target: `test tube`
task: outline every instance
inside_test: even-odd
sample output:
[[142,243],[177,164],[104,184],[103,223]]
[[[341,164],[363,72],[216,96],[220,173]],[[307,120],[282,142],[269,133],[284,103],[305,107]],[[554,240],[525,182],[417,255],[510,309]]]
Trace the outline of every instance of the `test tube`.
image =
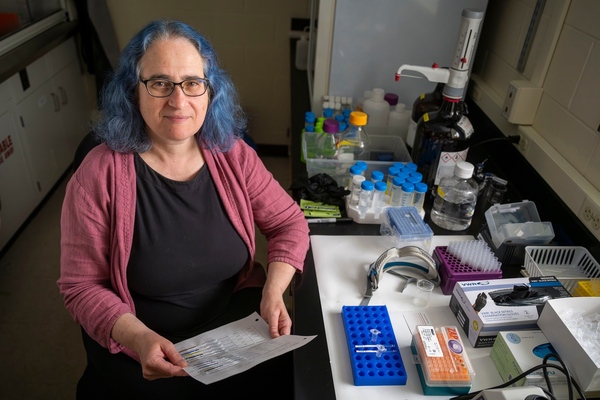
[[384,176],[383,172],[382,172],[378,170],[375,170],[371,172],[371,181],[375,183],[383,180]]
[[408,206],[412,205],[413,199],[413,195],[415,188],[414,189],[414,184],[409,182],[404,182],[401,187],[401,192],[400,205],[403,206]]
[[358,166],[354,165],[349,168],[349,178],[347,186],[349,190],[353,190],[352,189],[353,180],[354,176],[359,175],[364,177],[364,170],[363,170]]
[[353,175],[352,179],[352,183],[350,187],[351,192],[350,195],[350,205],[353,206],[357,206],[359,202],[359,197],[360,195],[362,182],[363,182],[367,179],[362,175]]
[[415,192],[414,190],[412,205],[416,207],[417,210],[420,214],[423,210],[423,208],[424,202],[428,188],[427,184],[423,182],[420,182],[415,184]]
[[404,169],[405,170],[409,172],[413,172],[417,171],[417,166],[415,163],[411,162],[405,164]]
[[393,166],[392,166],[388,168],[387,177],[387,186],[386,195],[391,196],[391,191],[393,184],[393,180],[397,175],[400,171],[399,169]]
[[361,185],[361,191],[360,191],[358,208],[360,215],[364,215],[369,208],[370,208],[372,204],[372,200],[373,196],[374,186],[373,182],[365,180]]
[[372,207],[375,214],[375,218],[378,218],[385,204],[385,194],[387,187],[387,183],[382,181],[377,181],[379,182],[375,182],[374,189],[373,203]]
[[381,357],[387,350],[385,346],[381,344],[379,344],[378,346],[377,344],[376,357],[377,358],[381,358]]
[[404,178],[400,177],[396,177],[393,179],[391,192],[390,205],[393,206],[400,206],[401,201],[402,197],[402,186],[405,182]]
[[378,329],[374,328],[372,328],[371,330],[370,328],[371,338],[371,342],[376,343],[378,339],[378,335],[381,333]]

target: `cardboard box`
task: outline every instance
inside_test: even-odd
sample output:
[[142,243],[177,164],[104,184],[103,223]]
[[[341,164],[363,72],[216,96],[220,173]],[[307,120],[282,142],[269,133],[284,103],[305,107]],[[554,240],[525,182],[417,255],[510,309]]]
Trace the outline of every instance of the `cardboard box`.
[[544,308],[538,322],[539,326],[556,350],[563,361],[577,381],[583,391],[587,392],[600,390],[600,369],[592,357],[584,348],[566,326],[561,316],[565,310],[570,309],[587,314],[591,314],[600,313],[600,298],[596,297],[584,298],[573,297],[575,298],[550,300]]
[[[542,363],[545,356],[550,353],[558,354],[541,330],[529,330],[525,331],[502,331],[498,334],[493,346],[490,356],[502,378],[504,382],[511,380],[526,371]],[[556,398],[568,398],[567,377],[557,369],[547,368],[548,374]],[[535,386],[547,388],[542,368],[529,374],[513,386]],[[547,362],[560,366],[558,362],[551,359]]]
[[453,291],[449,306],[473,347],[492,347],[499,331],[516,330],[538,330],[537,321],[545,302],[550,299],[570,297],[569,293],[555,277],[537,277],[473,281],[457,282]]

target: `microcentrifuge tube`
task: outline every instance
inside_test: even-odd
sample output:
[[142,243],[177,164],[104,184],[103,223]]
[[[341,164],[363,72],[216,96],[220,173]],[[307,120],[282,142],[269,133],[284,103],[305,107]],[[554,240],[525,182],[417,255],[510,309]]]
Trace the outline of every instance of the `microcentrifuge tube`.
[[378,335],[381,333],[378,329],[374,328],[372,329],[370,329],[371,335],[371,342],[376,343],[378,339]]

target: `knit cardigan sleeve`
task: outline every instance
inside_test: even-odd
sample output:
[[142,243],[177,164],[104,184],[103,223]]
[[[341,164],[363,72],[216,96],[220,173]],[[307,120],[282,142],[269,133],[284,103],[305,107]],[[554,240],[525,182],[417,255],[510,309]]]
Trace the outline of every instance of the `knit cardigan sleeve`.
[[[204,150],[205,158],[230,219],[242,237],[248,244],[253,259],[255,252],[255,225],[268,241],[268,250],[267,263],[278,261],[287,263],[295,267],[301,273],[309,244],[308,225],[299,206],[266,168],[254,150],[241,140],[237,140],[232,149],[223,153],[214,153]],[[251,261],[240,275],[237,288],[263,284],[255,279],[254,260]]]

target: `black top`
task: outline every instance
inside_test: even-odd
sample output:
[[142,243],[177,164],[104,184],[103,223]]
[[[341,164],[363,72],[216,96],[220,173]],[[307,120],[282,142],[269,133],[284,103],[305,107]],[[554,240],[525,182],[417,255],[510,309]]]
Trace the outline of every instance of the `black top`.
[[184,182],[174,181],[162,176],[152,169],[136,154],[135,158],[136,180],[136,211],[132,250],[127,271],[129,288],[135,304],[137,317],[150,328],[165,336],[187,338],[208,322],[218,316],[229,301],[239,272],[248,260],[249,252],[225,212],[207,167],[203,167],[193,179]]

